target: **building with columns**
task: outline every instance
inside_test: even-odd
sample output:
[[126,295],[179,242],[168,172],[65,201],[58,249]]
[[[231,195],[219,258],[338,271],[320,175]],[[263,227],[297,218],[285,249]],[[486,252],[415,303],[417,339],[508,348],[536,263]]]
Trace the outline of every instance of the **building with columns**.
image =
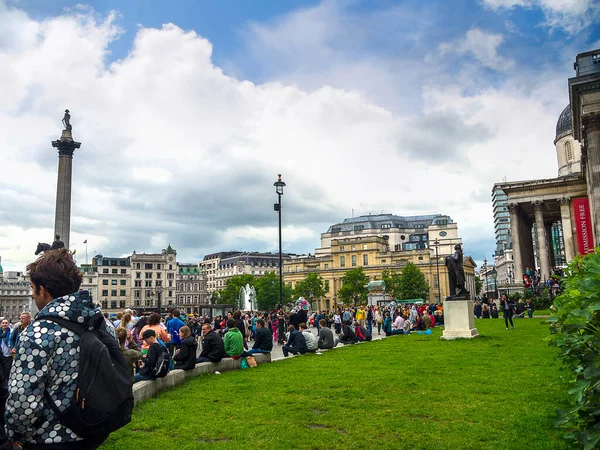
[[2,269],[0,265],[0,316],[9,320],[9,322],[14,323],[18,321],[21,313],[25,311],[29,311],[34,313],[37,311],[32,311],[33,301],[29,277],[22,272],[13,271],[9,271],[2,273]]
[[571,104],[564,109],[558,119],[554,142],[558,165],[558,178],[497,183],[493,191],[500,189],[507,195],[506,203],[510,214],[510,221],[515,281],[519,283],[527,268],[539,268],[541,279],[548,279],[554,269],[570,262],[576,255],[592,252],[599,237],[600,179],[600,49],[578,55],[575,65],[577,76],[569,80]]

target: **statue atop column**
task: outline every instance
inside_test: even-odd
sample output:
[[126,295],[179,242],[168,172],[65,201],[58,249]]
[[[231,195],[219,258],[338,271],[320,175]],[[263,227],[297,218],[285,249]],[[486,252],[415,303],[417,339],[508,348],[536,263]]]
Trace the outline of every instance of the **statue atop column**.
[[463,265],[463,252],[460,244],[455,244],[455,251],[454,255],[446,257],[445,262],[448,272],[450,291],[451,295],[445,300],[462,300],[470,298],[470,293],[465,286],[465,277]]
[[66,108],[65,112],[62,122],[65,128],[65,130],[70,131],[72,131],[72,127],[70,123],[70,116],[68,108],[67,110]]
[[55,234],[55,239],[51,247],[52,250],[61,248],[65,248],[65,246],[64,242],[60,240],[60,236],[59,234]]

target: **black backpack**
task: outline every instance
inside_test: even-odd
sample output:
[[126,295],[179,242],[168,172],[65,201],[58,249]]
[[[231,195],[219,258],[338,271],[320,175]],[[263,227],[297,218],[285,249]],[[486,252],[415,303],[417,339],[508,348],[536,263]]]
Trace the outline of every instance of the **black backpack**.
[[165,377],[168,373],[170,369],[171,363],[171,359],[170,354],[166,346],[161,343],[156,343],[159,345],[160,349],[157,361],[155,367],[152,368],[153,375],[157,378],[161,378]]
[[98,315],[89,321],[90,327],[59,318],[44,318],[72,331],[80,336],[79,347],[79,366],[77,380],[77,389],[69,407],[63,413],[58,409],[48,392],[44,392],[45,399],[59,417],[60,421],[83,439],[106,439],[110,433],[128,424],[131,420],[134,403],[130,370],[127,366],[120,345],[107,330],[103,315]]

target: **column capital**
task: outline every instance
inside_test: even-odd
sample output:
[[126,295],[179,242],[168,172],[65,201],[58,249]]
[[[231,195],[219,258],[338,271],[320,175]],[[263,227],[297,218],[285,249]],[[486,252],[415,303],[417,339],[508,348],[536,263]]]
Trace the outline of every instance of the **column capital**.
[[536,200],[532,202],[532,203],[536,211],[541,211],[542,207],[544,202],[541,200]]
[[562,197],[558,199],[557,199],[559,204],[562,205],[569,205],[571,200],[570,197]]
[[519,208],[519,204],[517,203],[508,203],[507,206],[511,214],[515,214],[518,212]]
[[583,115],[582,120],[582,124],[584,129],[586,133],[592,131],[600,131],[600,114],[595,113],[593,114],[587,114]]

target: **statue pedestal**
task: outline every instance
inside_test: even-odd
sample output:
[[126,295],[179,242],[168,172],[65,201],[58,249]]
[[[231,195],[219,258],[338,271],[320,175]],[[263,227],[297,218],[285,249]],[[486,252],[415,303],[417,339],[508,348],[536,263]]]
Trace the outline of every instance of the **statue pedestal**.
[[443,305],[444,311],[444,330],[441,339],[448,340],[459,339],[463,338],[468,339],[479,337],[478,331],[474,326],[473,300],[468,300],[446,300]]

